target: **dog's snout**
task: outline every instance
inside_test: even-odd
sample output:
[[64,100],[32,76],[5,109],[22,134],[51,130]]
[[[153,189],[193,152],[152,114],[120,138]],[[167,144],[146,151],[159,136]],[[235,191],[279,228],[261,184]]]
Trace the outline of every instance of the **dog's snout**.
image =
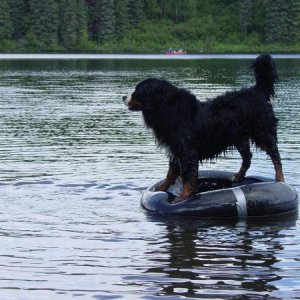
[[122,97],[122,99],[125,105],[128,106],[128,104],[131,100],[131,93],[128,93],[128,94]]

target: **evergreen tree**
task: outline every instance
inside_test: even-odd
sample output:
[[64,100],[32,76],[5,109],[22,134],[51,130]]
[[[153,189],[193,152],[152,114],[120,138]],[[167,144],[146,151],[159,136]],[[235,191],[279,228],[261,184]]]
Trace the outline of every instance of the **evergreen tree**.
[[77,8],[76,7],[77,13],[77,20],[76,33],[79,40],[80,41],[86,41],[87,39],[87,10],[85,5],[84,0],[76,0]]
[[252,22],[252,27],[253,31],[260,35],[263,39],[264,37],[264,33],[266,21],[266,9],[267,1],[265,0],[254,0],[253,4],[252,15],[252,19],[251,24]]
[[77,22],[76,1],[70,0],[61,0],[59,9],[60,11],[59,37],[59,39],[63,46],[67,48],[67,49],[71,49],[75,46],[77,38],[76,31]]
[[277,32],[278,36],[277,38],[277,42],[282,43],[289,44],[291,43],[290,26],[290,0],[277,0],[278,10],[279,14],[278,15],[276,27],[277,27]]
[[123,37],[126,31],[129,27],[128,8],[128,0],[115,0],[115,15],[116,19],[115,28],[115,32],[117,37]]
[[95,0],[85,0],[85,2],[87,9],[87,22],[89,39],[91,40],[95,40],[96,25],[95,8]]
[[59,39],[63,46],[67,49],[71,50],[75,48],[76,49],[83,39],[86,39],[87,33],[86,12],[83,0],[60,0],[60,14],[59,35]]
[[171,3],[171,13],[170,15],[171,19],[175,21],[176,22],[182,22],[192,18],[195,12],[196,7],[196,3],[192,0],[173,0]]
[[12,24],[10,16],[9,8],[9,4],[7,0],[1,0],[0,3],[0,43],[2,39],[3,40],[7,40],[11,38],[12,32]]
[[290,31],[291,37],[291,43],[297,44],[295,43],[300,43],[300,1],[298,0],[292,0],[291,3],[291,27]]
[[51,47],[57,44],[58,40],[57,31],[58,33],[58,20],[59,22],[58,13],[58,8],[57,1],[55,0],[42,1],[38,0],[28,0],[29,4],[30,21],[29,22],[30,26],[29,35],[31,40],[37,41],[41,43],[41,46]]
[[[168,19],[160,24],[168,31],[163,38],[159,37],[159,41],[152,41],[157,50],[161,47],[160,42],[165,40],[173,43],[172,38],[178,44],[182,42],[202,41],[204,49],[209,49],[212,45],[220,43],[239,43],[240,32],[245,35],[245,40],[250,44],[257,45],[263,38],[268,43],[275,43],[285,45],[298,45],[300,41],[300,0],[191,0],[46,0],[0,0],[0,37],[1,49],[14,49],[20,45],[29,51],[50,50],[57,50],[60,45],[70,51],[86,49],[93,46],[89,41],[101,42],[110,41],[114,44],[116,38],[126,37],[128,31],[128,38],[138,41],[135,45],[145,39],[151,48],[151,37],[162,36],[160,32],[156,35],[148,28],[161,28],[155,23]],[[145,19],[150,21],[143,25],[144,32],[129,31],[137,26]],[[126,49],[128,39],[124,39]],[[251,31],[251,37],[247,36]],[[201,42],[198,47],[202,47]]]
[[272,43],[291,44],[299,41],[300,9],[300,4],[298,0],[269,0],[267,5],[266,16],[266,40],[268,43]]
[[161,18],[166,17],[171,15],[171,13],[172,9],[170,0],[157,0],[157,4],[159,8],[159,13]]
[[279,0],[269,0],[267,1],[266,12],[266,26],[265,30],[266,40],[267,43],[274,43],[278,42],[278,30],[277,32],[278,27],[278,23],[277,23],[279,16],[280,12],[279,11],[279,6],[278,4]]
[[114,0],[95,0],[90,2],[89,9],[89,16],[90,20],[89,25],[90,35],[92,39],[98,42],[102,42],[111,39],[114,35],[115,25],[115,21]]
[[198,1],[192,0],[157,0],[157,9],[155,9],[155,5],[152,9],[154,11],[159,11],[159,14],[161,18],[167,17],[173,21],[178,22],[182,22],[187,20],[191,18],[195,15],[197,8],[198,7],[204,5],[201,3],[200,5]]
[[129,17],[129,21],[132,26],[137,26],[144,18],[145,17],[144,12],[144,4],[143,0],[129,0],[128,3],[128,9]]
[[99,18],[98,21],[99,26],[97,34],[97,40],[101,42],[113,38],[115,26],[115,17],[114,4],[114,0],[98,0],[96,6],[96,10],[97,8]]
[[252,14],[252,0],[241,0],[239,1],[240,7],[240,29],[243,34],[246,35],[250,32],[251,28]]
[[145,14],[148,19],[157,19],[160,15],[160,9],[158,3],[157,5],[157,0],[148,0],[144,2],[144,10]]
[[25,37],[25,27],[24,20],[27,13],[26,8],[25,1],[23,0],[9,0],[10,4],[10,12],[13,30],[12,31],[12,38],[16,41],[18,41]]

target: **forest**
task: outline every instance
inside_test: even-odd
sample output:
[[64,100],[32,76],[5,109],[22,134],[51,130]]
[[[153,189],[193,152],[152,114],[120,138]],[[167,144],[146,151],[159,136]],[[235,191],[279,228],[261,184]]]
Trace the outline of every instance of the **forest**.
[[0,0],[0,52],[86,52],[109,53],[161,53],[171,47],[175,49],[184,49],[191,53],[246,53],[267,51],[272,52],[300,52],[300,0],[150,0]]

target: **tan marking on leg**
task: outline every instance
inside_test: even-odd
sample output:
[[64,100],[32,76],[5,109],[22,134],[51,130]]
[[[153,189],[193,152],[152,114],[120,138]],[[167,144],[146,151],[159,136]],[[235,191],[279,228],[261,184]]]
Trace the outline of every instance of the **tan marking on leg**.
[[184,184],[182,193],[175,198],[173,202],[173,203],[177,203],[184,200],[189,198],[195,194],[195,190],[192,186],[188,184]]

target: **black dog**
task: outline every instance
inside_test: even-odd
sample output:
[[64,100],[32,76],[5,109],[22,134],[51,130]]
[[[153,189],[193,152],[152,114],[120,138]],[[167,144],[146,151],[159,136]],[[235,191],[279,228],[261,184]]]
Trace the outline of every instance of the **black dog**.
[[277,133],[276,126],[277,120],[274,115],[270,99],[274,94],[274,84],[278,79],[275,63],[270,55],[264,54],[257,57],[251,66],[254,70],[256,81],[254,86],[236,91],[231,91],[205,102],[198,101],[195,96],[187,90],[175,87],[167,81],[153,78],[146,79],[137,85],[131,97],[123,97],[123,100],[131,111],[142,111],[146,126],[152,129],[159,145],[167,148],[170,157],[169,168],[165,181],[157,190],[167,190],[175,181],[180,174],[183,182],[183,192],[174,200],[177,201],[191,197],[196,192],[199,162],[217,157],[228,149],[237,148],[242,157],[242,164],[240,169],[235,175],[235,180],[242,180],[250,166],[252,155],[250,149],[250,142],[266,152],[271,158],[276,172],[275,181],[284,181],[280,156],[277,146]]

